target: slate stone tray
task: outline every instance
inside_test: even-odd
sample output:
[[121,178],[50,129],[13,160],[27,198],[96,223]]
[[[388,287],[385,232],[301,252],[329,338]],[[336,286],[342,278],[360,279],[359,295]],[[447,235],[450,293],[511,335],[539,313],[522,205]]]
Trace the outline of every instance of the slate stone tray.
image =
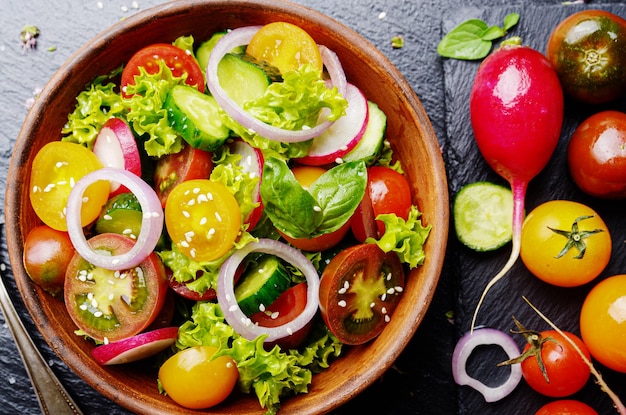
[[[579,334],[578,322],[580,307],[588,291],[597,281],[608,276],[626,272],[626,201],[609,202],[587,196],[578,190],[568,174],[566,148],[571,134],[579,123],[592,113],[605,109],[626,110],[626,99],[600,107],[583,106],[566,101],[566,113],[561,138],[552,159],[544,171],[529,184],[526,200],[526,212],[544,202],[553,199],[567,199],[582,202],[592,207],[607,223],[613,237],[613,252],[609,265],[597,280],[583,287],[566,289],[550,286],[533,277],[520,260],[507,276],[491,289],[480,312],[477,323],[506,331],[514,327],[511,317],[515,315],[526,327],[541,330],[550,328],[528,306],[520,296],[525,296],[562,329]],[[451,201],[462,185],[481,180],[487,180],[507,185],[484,161],[474,141],[469,118],[469,97],[471,87],[479,62],[444,60],[447,141],[444,150],[449,179]],[[469,329],[474,309],[485,285],[505,263],[510,253],[510,244],[493,253],[476,253],[460,245],[452,230],[450,241],[455,258],[448,258],[455,270],[457,294],[457,308],[455,318],[459,337]],[[490,24],[501,25],[505,15],[511,12],[520,12],[520,23],[508,34],[521,36],[524,43],[544,53],[551,30],[565,17],[584,6],[530,6],[526,4],[522,11],[513,7],[481,8],[466,8],[445,16],[442,24],[444,34],[467,18],[479,18]],[[543,404],[551,400],[534,392],[523,382],[512,394],[498,403],[486,404],[479,393],[468,387],[458,387],[459,414],[532,414]],[[494,364],[507,358],[496,346],[474,353],[469,366],[469,372],[489,385],[496,385],[508,376],[509,368],[495,368]],[[573,397],[589,403],[601,414],[616,413],[607,397],[591,379],[584,389]],[[624,374],[617,374],[600,365],[596,365],[611,388],[624,399],[626,395],[626,383]],[[604,5],[599,7],[626,17],[626,5]],[[526,342],[522,336],[513,335],[521,347]]]

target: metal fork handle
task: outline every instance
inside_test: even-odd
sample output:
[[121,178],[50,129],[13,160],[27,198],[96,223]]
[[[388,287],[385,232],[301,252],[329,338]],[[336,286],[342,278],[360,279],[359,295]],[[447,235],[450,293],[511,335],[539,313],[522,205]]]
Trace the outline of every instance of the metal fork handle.
[[48,365],[28,334],[9,296],[1,275],[0,278],[0,307],[10,330],[14,338],[37,397],[42,413],[48,415],[83,414],[79,408]]

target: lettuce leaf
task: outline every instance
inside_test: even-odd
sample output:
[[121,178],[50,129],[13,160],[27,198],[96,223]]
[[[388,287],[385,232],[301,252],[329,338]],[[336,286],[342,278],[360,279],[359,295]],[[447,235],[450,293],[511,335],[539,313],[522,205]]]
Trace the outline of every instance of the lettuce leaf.
[[384,221],[386,231],[379,240],[373,238],[369,238],[364,242],[369,243],[375,243],[385,252],[395,251],[402,262],[407,264],[411,269],[423,264],[425,257],[423,246],[426,241],[432,225],[424,226],[419,218],[421,214],[413,204],[406,221],[394,214],[384,214],[378,215],[376,219]]
[[193,307],[191,319],[181,325],[176,347],[181,350],[190,347],[202,345],[218,347],[215,357],[224,355],[232,357],[236,362],[239,372],[238,386],[244,393],[255,393],[261,406],[267,410],[266,414],[274,414],[279,410],[281,397],[307,392],[312,379],[313,374],[327,367],[332,359],[341,355],[342,346],[326,329],[321,336],[313,336],[314,340],[300,351],[296,350],[282,351],[277,345],[268,351],[263,346],[264,335],[250,341],[240,336],[226,323],[222,312],[218,304],[209,302],[198,302]]

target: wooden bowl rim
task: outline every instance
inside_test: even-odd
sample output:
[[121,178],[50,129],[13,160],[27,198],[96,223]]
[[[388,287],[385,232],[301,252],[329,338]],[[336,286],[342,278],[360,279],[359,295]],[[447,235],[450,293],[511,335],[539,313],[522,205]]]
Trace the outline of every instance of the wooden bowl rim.
[[[372,67],[381,69],[394,82],[395,90],[389,92],[395,94],[411,108],[417,126],[421,131],[435,176],[431,178],[436,188],[442,190],[436,197],[425,202],[435,207],[429,221],[434,224],[428,242],[428,258],[424,265],[415,273],[426,279],[423,290],[411,294],[411,298],[404,298],[403,302],[422,305],[407,309],[406,322],[393,324],[401,324],[402,336],[396,339],[392,349],[388,349],[368,367],[360,367],[358,376],[352,377],[335,390],[316,391],[315,397],[305,395],[284,401],[281,413],[325,413],[343,404],[364,390],[387,370],[406,346],[421,322],[434,294],[442,268],[448,233],[449,207],[446,176],[438,142],[427,115],[415,93],[401,73],[378,49],[356,32],[331,18],[305,6],[287,1],[259,0],[217,0],[211,1],[177,0],[147,9],[113,25],[96,36],[76,51],[57,72],[53,75],[29,112],[16,142],[10,164],[5,199],[7,239],[10,260],[18,289],[32,318],[46,341],[68,366],[91,386],[106,397],[135,412],[156,413],[151,401],[143,401],[136,395],[124,395],[128,390],[102,380],[103,369],[93,362],[84,362],[86,353],[68,348],[60,338],[54,322],[44,311],[40,297],[41,293],[31,282],[23,268],[22,261],[23,234],[20,226],[21,200],[20,189],[11,180],[18,168],[28,162],[31,131],[37,130],[42,122],[42,112],[68,76],[68,68],[76,67],[104,49],[111,40],[133,28],[149,24],[155,20],[157,15],[161,18],[183,15],[193,8],[228,9],[237,8],[280,12],[310,21],[341,35],[342,39],[350,45],[366,45],[362,52],[371,62]],[[359,347],[367,351],[369,345]],[[304,404],[298,404],[299,398]]]

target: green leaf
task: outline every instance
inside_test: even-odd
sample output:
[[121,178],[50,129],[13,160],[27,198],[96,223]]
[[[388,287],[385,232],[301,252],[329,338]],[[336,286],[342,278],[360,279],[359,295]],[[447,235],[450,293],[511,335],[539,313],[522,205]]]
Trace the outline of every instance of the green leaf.
[[488,40],[490,41],[503,37],[506,33],[503,29],[497,26],[492,26],[483,34],[482,39],[484,40]]
[[519,22],[520,17],[519,13],[512,13],[507,15],[504,19],[504,24],[503,28],[505,32],[512,28],[514,26]]

